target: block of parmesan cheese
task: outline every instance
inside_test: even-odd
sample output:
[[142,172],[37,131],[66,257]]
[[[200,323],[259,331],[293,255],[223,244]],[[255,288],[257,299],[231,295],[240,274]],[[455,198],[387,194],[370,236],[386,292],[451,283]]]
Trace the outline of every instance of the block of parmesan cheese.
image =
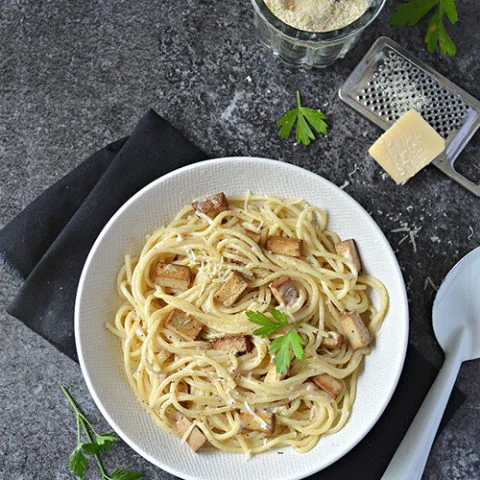
[[416,110],[411,110],[406,113],[372,145],[368,152],[394,180],[398,184],[403,184],[431,162],[445,150],[445,141],[422,117]]

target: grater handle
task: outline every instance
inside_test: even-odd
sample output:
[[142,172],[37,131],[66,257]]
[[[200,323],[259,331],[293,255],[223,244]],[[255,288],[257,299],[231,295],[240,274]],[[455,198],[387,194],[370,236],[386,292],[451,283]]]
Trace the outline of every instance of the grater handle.
[[470,180],[458,172],[454,168],[448,161],[444,156],[434,161],[433,164],[444,173],[465,188],[474,194],[478,197],[480,197],[480,185]]

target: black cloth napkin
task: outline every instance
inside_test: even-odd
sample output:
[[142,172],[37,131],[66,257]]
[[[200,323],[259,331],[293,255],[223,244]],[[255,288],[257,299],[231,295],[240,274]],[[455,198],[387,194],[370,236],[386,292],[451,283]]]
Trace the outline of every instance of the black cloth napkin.
[[8,262],[26,279],[16,297],[6,310],[16,317],[72,358],[77,360],[73,330],[73,320],[76,289],[83,265],[92,245],[106,223],[126,201],[148,183],[171,171],[200,160],[206,159],[206,155],[187,140],[182,134],[154,112],[150,110],[139,123],[130,137],[113,143],[93,155],[69,174],[43,193],[0,232],[0,253],[4,253]]
[[[76,289],[84,262],[93,243],[107,221],[133,194],[158,177],[183,166],[206,158],[205,154],[193,145],[179,132],[150,109],[138,125],[131,136],[113,143],[94,154],[74,170],[43,193],[0,232],[0,253],[25,279],[20,291],[7,310],[70,357],[77,361],[73,330],[73,320]],[[360,477],[364,480],[380,478],[438,372],[414,347],[409,346],[405,365],[399,385],[388,407],[374,428],[356,448],[332,466],[311,478],[344,479]],[[464,395],[455,389],[444,417],[443,426],[464,401]]]

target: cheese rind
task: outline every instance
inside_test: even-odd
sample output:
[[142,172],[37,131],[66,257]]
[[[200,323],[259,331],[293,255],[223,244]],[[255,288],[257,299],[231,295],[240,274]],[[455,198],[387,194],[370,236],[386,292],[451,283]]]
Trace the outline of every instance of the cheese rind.
[[403,184],[431,162],[445,150],[445,141],[422,117],[416,110],[411,110],[406,113],[372,145],[368,152],[394,180],[398,184]]

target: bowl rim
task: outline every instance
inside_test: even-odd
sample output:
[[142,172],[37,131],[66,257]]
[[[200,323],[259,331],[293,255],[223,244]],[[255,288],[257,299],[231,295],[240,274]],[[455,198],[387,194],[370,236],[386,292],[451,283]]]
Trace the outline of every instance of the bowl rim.
[[164,463],[148,453],[139,445],[129,437],[111,416],[96,392],[84,356],[80,332],[80,305],[86,277],[92,261],[98,247],[114,223],[134,202],[148,191],[168,179],[188,170],[203,168],[207,164],[232,162],[232,160],[258,164],[259,162],[284,168],[293,172],[301,172],[313,177],[318,181],[323,182],[336,189],[348,200],[354,202],[371,220],[371,226],[383,240],[393,260],[394,273],[399,277],[401,288],[401,297],[396,300],[402,303],[405,311],[404,318],[397,321],[402,321],[404,334],[401,359],[395,366],[392,386],[371,422],[354,440],[339,450],[339,452],[321,466],[312,468],[297,475],[282,478],[279,480],[300,480],[323,470],[333,464],[348,453],[363,440],[376,424],[388,405],[397,387],[404,365],[408,346],[409,328],[409,309],[407,293],[402,273],[393,249],[381,229],[366,210],[351,196],[335,184],[323,177],[304,168],[282,161],[259,157],[241,156],[232,156],[205,160],[188,165],[172,171],[154,180],[142,188],[121,206],[105,225],[92,246],[83,267],[76,293],[74,316],[74,324],[75,342],[81,371],[89,392],[99,410],[107,422],[127,445],[152,464],[169,473],[186,480],[199,480],[199,477],[195,477],[172,466]]
[[[381,12],[386,4],[386,0],[372,0],[371,4],[363,14],[353,22],[341,28],[328,31],[315,32],[299,29],[286,23],[279,18],[269,9],[264,0],[251,0],[254,11],[264,22],[284,37],[297,41],[304,42],[313,45],[320,45],[324,43],[339,42],[357,35],[374,22]],[[376,5],[372,4],[376,1],[378,2]]]

